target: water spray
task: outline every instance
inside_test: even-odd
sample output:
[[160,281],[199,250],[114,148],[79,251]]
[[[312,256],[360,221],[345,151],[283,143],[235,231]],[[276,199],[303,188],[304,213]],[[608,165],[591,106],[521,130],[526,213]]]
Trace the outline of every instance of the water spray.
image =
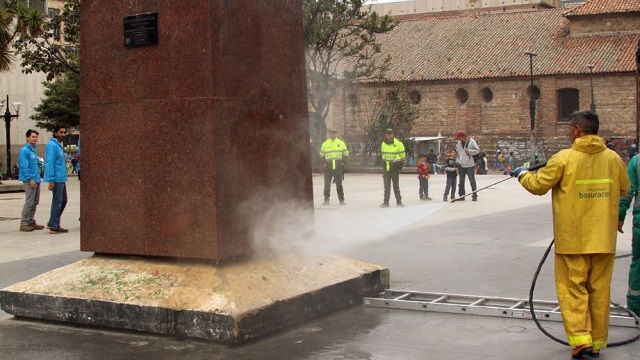
[[[451,199],[451,203],[462,199],[466,197],[474,194],[480,191],[494,186],[498,184],[513,178],[513,176],[510,176],[497,182],[487,186],[464,195],[454,199]],[[547,162],[543,162],[532,166],[526,169],[526,171],[535,171],[545,166],[546,166]]]

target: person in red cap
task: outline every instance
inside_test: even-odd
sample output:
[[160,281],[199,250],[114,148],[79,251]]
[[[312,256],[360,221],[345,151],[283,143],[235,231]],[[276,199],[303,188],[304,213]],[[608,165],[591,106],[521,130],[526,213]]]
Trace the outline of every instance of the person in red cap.
[[[457,153],[456,162],[458,164],[459,184],[459,191],[458,191],[460,198],[466,194],[465,185],[465,174],[469,179],[471,188],[474,192],[472,196],[472,201],[477,201],[475,173],[475,164],[474,155],[478,154],[480,150],[476,142],[473,138],[468,138],[464,130],[458,130],[456,134],[456,149]],[[462,198],[458,200],[464,201],[466,199]]]

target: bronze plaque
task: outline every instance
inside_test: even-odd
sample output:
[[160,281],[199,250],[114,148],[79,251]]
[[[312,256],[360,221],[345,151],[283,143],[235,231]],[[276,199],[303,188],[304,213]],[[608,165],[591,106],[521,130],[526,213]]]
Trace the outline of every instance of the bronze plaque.
[[125,47],[131,47],[151,45],[158,45],[158,13],[146,13],[144,14],[138,14],[124,17],[124,43]]

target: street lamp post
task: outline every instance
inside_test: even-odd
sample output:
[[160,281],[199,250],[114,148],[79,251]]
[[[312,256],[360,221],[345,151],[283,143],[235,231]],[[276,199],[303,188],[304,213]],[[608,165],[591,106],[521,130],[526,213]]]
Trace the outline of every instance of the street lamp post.
[[590,76],[591,97],[590,111],[595,112],[596,110],[596,106],[594,96],[594,92],[593,81],[592,72],[595,65],[593,64],[589,64],[585,66],[588,68],[589,68]]
[[533,165],[535,161],[535,137],[534,139],[535,122],[536,100],[534,99],[533,92],[533,57],[537,56],[537,53],[530,51],[524,52],[530,59],[530,82],[529,95],[530,99],[529,101],[530,117],[531,139],[531,148],[530,165]]
[[19,115],[19,111],[21,104],[20,102],[16,102],[12,103],[15,114],[11,114],[9,107],[9,97],[7,94],[6,98],[6,102],[0,102],[0,112],[6,104],[6,110],[3,117],[4,117],[6,132],[6,142],[7,170],[6,174],[8,179],[11,179],[11,153],[10,130],[10,124],[13,118],[17,118]]

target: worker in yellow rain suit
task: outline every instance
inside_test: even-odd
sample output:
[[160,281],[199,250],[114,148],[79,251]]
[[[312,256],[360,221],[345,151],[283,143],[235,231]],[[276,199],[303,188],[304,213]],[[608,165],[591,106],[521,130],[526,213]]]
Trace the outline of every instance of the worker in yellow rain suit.
[[552,199],[555,247],[555,273],[557,294],[568,342],[573,348],[571,353],[573,358],[581,358],[585,355],[598,356],[601,349],[606,348],[608,334],[610,299],[610,286],[615,257],[619,202],[621,197],[626,195],[630,188],[630,184],[625,165],[617,153],[607,148],[603,139],[598,137],[599,121],[597,114],[589,111],[582,111],[571,114],[569,125],[569,134],[573,143],[571,148],[562,150],[550,158],[547,164],[535,174],[519,168],[512,175],[517,176],[522,186],[532,194],[543,195],[552,189]]

